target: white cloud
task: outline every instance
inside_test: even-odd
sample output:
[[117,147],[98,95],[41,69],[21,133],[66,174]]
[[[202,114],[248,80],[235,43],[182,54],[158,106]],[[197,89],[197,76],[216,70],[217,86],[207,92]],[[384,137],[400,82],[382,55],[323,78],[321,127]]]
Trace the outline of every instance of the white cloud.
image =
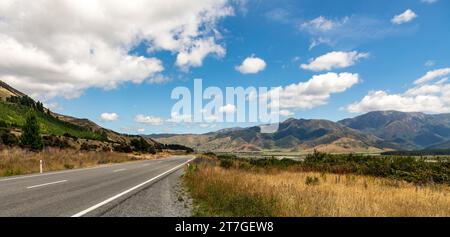
[[288,110],[280,110],[279,113],[279,115],[286,117],[288,117],[294,115],[294,113]]
[[407,27],[393,27],[392,25],[381,19],[363,15],[353,14],[355,15],[347,16],[337,19],[331,19],[324,17],[319,17],[315,19],[299,25],[298,29],[311,36],[311,43],[309,47],[311,49],[320,45],[324,44],[336,49],[351,48],[356,48],[361,44],[380,39],[383,39],[390,35],[408,33],[414,30]]
[[430,67],[435,65],[435,62],[432,60],[428,60],[425,62],[425,66]]
[[[269,97],[273,99],[271,106],[278,106],[282,112],[285,109],[311,109],[315,107],[323,105],[327,103],[332,94],[343,92],[355,85],[360,81],[358,74],[346,73],[325,73],[327,74],[316,75],[307,81],[294,84],[284,87],[279,87],[274,89],[269,92]],[[275,95],[279,95],[279,99],[277,100]]]
[[[108,1],[96,0],[38,0],[34,1],[19,0],[15,1],[3,1],[0,5],[0,65],[0,79],[35,97],[48,98],[59,96],[71,98],[80,96],[86,88],[94,88],[113,89],[126,82],[141,83],[147,80],[158,81],[154,77],[164,71],[162,61],[155,57],[141,57],[128,53],[140,44],[147,44],[149,52],[168,51],[177,55],[176,65],[184,69],[200,66],[207,55],[224,56],[225,50],[218,41],[220,34],[216,26],[218,21],[234,13],[227,0],[198,0],[194,1],[174,0],[170,1],[160,0],[147,1],[143,0],[112,0]],[[47,10],[52,9],[51,15]]]
[[180,114],[176,112],[174,112],[171,114],[171,118],[166,121],[174,123],[180,123],[184,122],[187,123],[191,123],[192,121],[192,115],[190,114]]
[[444,77],[448,75],[450,75],[450,67],[448,68],[444,68],[431,71],[427,72],[425,75],[418,79],[413,83],[417,84],[422,84],[436,79],[440,77]]
[[119,117],[117,113],[102,113],[100,117],[100,120],[104,122],[110,122],[118,120]]
[[443,73],[434,73],[438,70],[427,73],[422,80],[413,87],[402,93],[392,94],[382,90],[369,92],[361,101],[350,104],[347,108],[348,112],[359,113],[380,110],[394,110],[406,112],[419,112],[442,113],[450,113],[450,83],[447,83],[448,78],[446,77],[434,82],[431,81],[446,74]]
[[236,112],[237,110],[236,106],[231,104],[228,104],[219,108],[219,112],[222,113],[232,114]]
[[63,109],[63,107],[57,102],[48,102],[44,104],[44,108],[45,107],[51,110],[62,111]]
[[301,28],[306,29],[312,31],[327,31],[331,30],[336,26],[340,24],[342,24],[338,21],[333,21],[326,18],[322,16],[320,16],[308,22],[303,22],[305,23],[301,24]]
[[337,68],[345,68],[353,65],[360,59],[369,57],[369,53],[359,53],[355,51],[349,52],[345,52],[335,51],[326,54],[314,59],[311,59],[309,64],[303,64],[300,66],[302,69],[316,71],[331,70]]
[[138,123],[150,125],[162,125],[164,120],[161,118],[152,116],[138,115],[137,115],[134,120]]
[[139,128],[138,127],[137,132],[142,134],[143,133],[146,131],[144,128]]
[[262,71],[266,68],[267,64],[266,63],[263,59],[255,57],[252,56],[245,59],[240,66],[236,66],[236,70],[244,74],[254,74],[258,73]]
[[197,67],[202,66],[203,61],[205,57],[209,54],[215,54],[220,57],[223,57],[225,54],[225,50],[222,46],[218,45],[214,42],[214,38],[210,38],[196,41],[193,46],[185,50],[182,50],[178,55],[176,61],[177,66],[181,67],[182,69],[187,70],[191,67]]
[[170,81],[171,79],[168,77],[161,75],[157,75],[148,80],[149,83],[154,84],[163,84]]
[[406,11],[399,15],[394,16],[391,21],[394,24],[402,24],[407,23],[418,17],[417,14],[410,9],[407,9]]

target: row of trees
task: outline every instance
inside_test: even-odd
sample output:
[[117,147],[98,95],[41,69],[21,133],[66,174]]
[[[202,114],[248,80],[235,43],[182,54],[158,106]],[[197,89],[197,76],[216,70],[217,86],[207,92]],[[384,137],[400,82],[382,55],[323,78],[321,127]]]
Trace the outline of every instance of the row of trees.
[[8,97],[6,98],[7,102],[8,102],[21,105],[26,107],[31,108],[37,111],[44,113],[45,111],[45,109],[42,102],[36,102],[31,98],[30,97],[25,95],[26,96],[14,96]]

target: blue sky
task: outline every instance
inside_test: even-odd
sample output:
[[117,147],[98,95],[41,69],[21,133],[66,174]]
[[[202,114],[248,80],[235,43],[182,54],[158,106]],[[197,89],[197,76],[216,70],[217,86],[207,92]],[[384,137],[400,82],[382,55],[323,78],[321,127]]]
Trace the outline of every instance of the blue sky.
[[[19,76],[12,79],[1,79],[42,99],[56,111],[64,114],[91,119],[102,126],[121,132],[130,133],[202,133],[226,127],[247,126],[252,124],[227,123],[202,125],[190,123],[174,124],[167,122],[171,115],[171,108],[176,101],[170,99],[171,91],[178,86],[193,87],[193,79],[201,78],[205,87],[209,86],[226,87],[250,86],[285,87],[292,84],[306,83],[316,76],[328,73],[349,73],[357,76],[358,82],[347,85],[342,92],[320,92],[330,95],[323,102],[309,107],[292,105],[284,108],[293,114],[288,117],[315,119],[327,119],[335,121],[373,110],[391,109],[432,113],[450,112],[450,98],[443,89],[447,86],[445,79],[450,74],[447,70],[450,66],[450,2],[445,0],[430,1],[414,0],[315,1],[309,0],[290,0],[270,1],[266,0],[244,1],[223,2],[226,7],[232,8],[234,12],[208,22],[198,24],[199,29],[213,27],[214,32],[194,37],[214,37],[214,42],[222,47],[227,53],[210,52],[201,61],[201,65],[182,67],[176,63],[180,50],[167,50],[164,45],[155,50],[148,50],[152,42],[141,40],[128,48],[129,55],[158,59],[164,68],[137,83],[125,80],[110,87],[104,84],[82,87],[76,95],[70,96],[56,92],[54,96],[41,96],[54,92],[21,85]],[[339,61],[325,69],[320,67],[315,70],[302,68],[301,64],[313,66],[314,60],[322,56],[328,64],[333,52],[349,57],[352,52],[355,58],[345,58],[348,63]],[[247,58],[259,58],[267,64],[263,70],[253,74],[244,74],[235,69]],[[161,119],[158,123],[137,121],[137,115]],[[11,33],[11,37],[21,44],[25,40]],[[424,77],[430,71],[425,83],[414,83],[420,78]],[[102,113],[116,114],[108,119],[101,119]],[[152,83],[151,78],[161,78],[162,83]],[[0,73],[6,74],[6,67],[0,67]],[[47,53],[54,58],[58,58],[56,53]]]

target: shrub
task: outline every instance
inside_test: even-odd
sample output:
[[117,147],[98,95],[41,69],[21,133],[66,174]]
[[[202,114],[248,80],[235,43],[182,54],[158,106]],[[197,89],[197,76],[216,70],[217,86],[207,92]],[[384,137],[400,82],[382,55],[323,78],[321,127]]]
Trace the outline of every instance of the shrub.
[[93,144],[83,143],[80,148],[80,150],[85,151],[96,151],[98,148],[98,146]]
[[46,147],[55,147],[63,149],[64,148],[69,148],[71,147],[67,141],[59,138],[55,136],[44,136],[43,138],[43,142]]
[[119,152],[125,153],[129,153],[133,152],[132,148],[130,148],[132,147],[126,144],[117,144],[119,145],[114,145],[113,148],[114,151]]
[[42,150],[43,148],[43,143],[42,139],[40,135],[40,129],[36,114],[32,111],[30,110],[27,115],[26,121],[23,130],[21,138],[21,142],[22,146],[29,148],[33,150]]
[[313,177],[307,176],[306,179],[305,184],[308,185],[318,185],[319,183],[319,178],[315,177]]
[[4,143],[2,144],[9,146],[13,146],[19,144],[19,141],[17,137],[13,134],[8,131],[0,131],[0,143]]
[[223,159],[225,160],[221,160],[220,163],[220,167],[227,169],[231,168],[232,167],[234,163],[233,161],[228,159]]

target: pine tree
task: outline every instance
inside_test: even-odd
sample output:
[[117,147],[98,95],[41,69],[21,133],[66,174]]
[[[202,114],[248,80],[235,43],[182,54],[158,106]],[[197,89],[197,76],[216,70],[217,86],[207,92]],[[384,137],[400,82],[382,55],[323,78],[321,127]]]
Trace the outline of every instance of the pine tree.
[[27,114],[26,122],[23,128],[22,134],[20,139],[22,147],[23,146],[29,148],[33,150],[42,150],[43,148],[43,142],[40,133],[39,123],[38,122],[37,117],[34,111],[30,110]]

